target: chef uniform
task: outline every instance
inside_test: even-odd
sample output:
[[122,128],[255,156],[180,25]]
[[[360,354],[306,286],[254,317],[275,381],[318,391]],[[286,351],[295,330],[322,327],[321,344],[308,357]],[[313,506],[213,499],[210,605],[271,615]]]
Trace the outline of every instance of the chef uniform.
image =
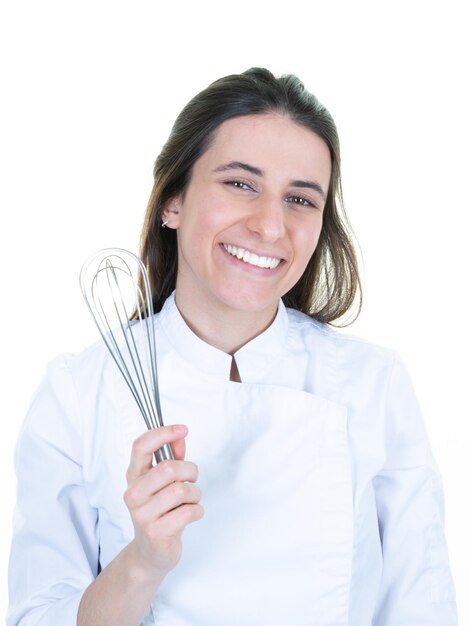
[[[454,591],[443,528],[443,504],[441,483],[407,371],[395,352],[337,331],[279,303],[277,315],[270,327],[234,354],[242,383],[229,381],[232,357],[201,340],[189,329],[177,309],[173,293],[155,320],[161,402],[165,424],[182,423],[188,426],[186,459],[197,463],[205,517],[183,530],[183,558],[164,580],[143,622],[145,626],[449,626],[457,625]],[[10,568],[10,607],[7,625],[74,626],[81,596],[99,572],[134,538],[133,525],[123,497],[131,444],[146,429],[136,404],[104,345],[101,341],[78,356],[64,355],[54,360],[34,398],[20,434],[16,455],[18,494]]]

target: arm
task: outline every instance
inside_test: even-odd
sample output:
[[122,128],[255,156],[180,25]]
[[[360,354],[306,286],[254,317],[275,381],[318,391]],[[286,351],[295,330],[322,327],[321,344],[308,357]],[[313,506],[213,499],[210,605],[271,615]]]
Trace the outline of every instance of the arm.
[[[202,516],[202,508],[196,503],[200,496],[198,488],[191,484],[197,477],[197,467],[184,461],[184,433],[172,427],[146,433],[135,442],[128,474],[129,487],[125,498],[132,515],[136,531],[134,540],[97,576],[99,547],[97,511],[89,504],[82,475],[81,424],[72,380],[65,364],[58,360],[53,363],[48,376],[37,392],[21,431],[16,453],[16,467],[18,479],[18,493],[9,571],[10,606],[7,618],[7,626],[23,624],[42,626],[70,626],[75,625],[138,624],[147,610],[162,579],[179,559],[181,531],[187,523]],[[161,440],[174,443],[177,460],[151,468],[152,452],[162,446]]]
[[17,501],[14,518],[14,529],[9,568],[9,586],[10,604],[7,620],[8,626],[20,624],[74,624],[78,605],[83,590],[96,575],[98,566],[97,512],[88,503],[82,477],[81,425],[75,400],[75,391],[65,363],[58,359],[49,366],[47,376],[37,391],[21,429],[15,455],[17,479]]
[[444,530],[444,506],[440,476],[432,455],[417,401],[407,372],[400,360],[396,359],[390,376],[386,411],[385,444],[387,454],[385,466],[374,480],[380,534],[382,543],[383,567],[381,585],[373,622],[374,626],[394,626],[398,624],[421,624],[429,626],[456,626],[457,620],[453,584],[449,567]]
[[[202,518],[203,510],[199,504],[200,490],[193,483],[197,477],[196,465],[184,461],[184,437],[187,433],[186,427],[170,426],[147,432],[134,442],[130,465],[127,473],[128,485],[124,498],[133,520],[135,531],[135,538],[101,573],[85,592],[78,613],[77,626],[113,626],[118,623],[122,626],[137,626],[148,610],[161,582],[169,571],[175,567],[181,555],[181,535],[187,524]],[[165,461],[152,468],[153,453],[165,443],[171,443],[176,461]]]

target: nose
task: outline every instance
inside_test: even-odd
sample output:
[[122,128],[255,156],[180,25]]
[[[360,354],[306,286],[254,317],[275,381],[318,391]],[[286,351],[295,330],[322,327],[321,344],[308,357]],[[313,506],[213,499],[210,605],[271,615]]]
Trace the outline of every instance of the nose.
[[250,231],[256,235],[261,241],[271,243],[276,241],[283,237],[285,233],[285,209],[281,200],[273,198],[261,197],[253,204],[251,213],[247,221],[247,226]]

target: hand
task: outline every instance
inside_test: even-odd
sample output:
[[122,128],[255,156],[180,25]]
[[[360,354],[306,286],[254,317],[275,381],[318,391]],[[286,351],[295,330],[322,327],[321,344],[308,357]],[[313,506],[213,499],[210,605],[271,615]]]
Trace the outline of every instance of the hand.
[[[197,480],[198,470],[196,464],[184,461],[186,426],[168,426],[147,431],[133,442],[130,464],[126,474],[128,487],[124,495],[124,500],[130,512],[135,530],[135,537],[132,543],[137,562],[147,570],[165,575],[176,566],[181,556],[181,535],[186,525],[200,519],[204,512],[199,502],[201,495],[200,489],[193,483]],[[176,460],[165,460],[154,466],[152,464],[154,453],[165,443],[170,443]]]

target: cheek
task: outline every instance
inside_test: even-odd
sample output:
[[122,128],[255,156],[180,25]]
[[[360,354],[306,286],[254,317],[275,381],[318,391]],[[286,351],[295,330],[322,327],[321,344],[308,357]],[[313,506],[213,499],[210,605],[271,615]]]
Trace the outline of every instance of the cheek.
[[229,207],[221,195],[215,192],[207,192],[202,195],[194,198],[190,205],[186,206],[185,209],[188,213],[188,217],[187,221],[191,223],[191,230],[198,233],[204,238],[216,234],[218,229],[223,228],[227,221],[227,217],[230,212]]
[[180,246],[179,253],[190,263],[204,263],[208,256],[212,255],[220,234],[227,226],[227,211],[217,195],[207,193],[198,197],[194,196],[184,205],[179,226],[178,238]]
[[306,227],[298,232],[296,242],[297,255],[306,264],[313,254],[317,246],[321,231],[321,222]]

